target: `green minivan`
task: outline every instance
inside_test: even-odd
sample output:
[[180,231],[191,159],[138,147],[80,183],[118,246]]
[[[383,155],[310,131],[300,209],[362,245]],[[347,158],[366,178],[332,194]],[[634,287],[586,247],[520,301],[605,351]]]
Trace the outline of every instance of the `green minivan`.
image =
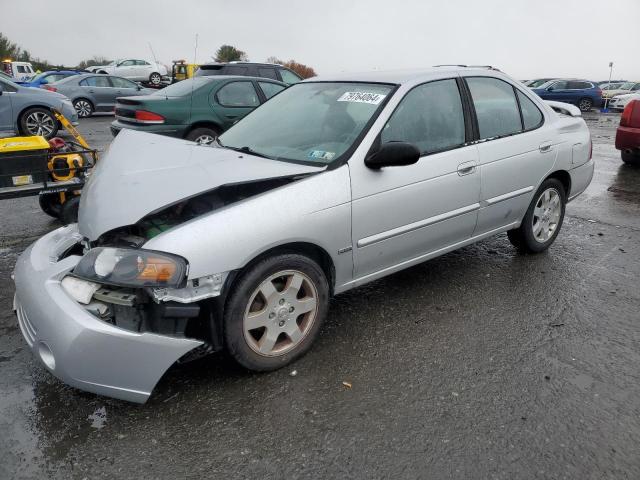
[[111,132],[115,136],[123,129],[131,129],[181,138],[205,144],[211,143],[223,132],[254,109],[287,87],[285,83],[270,79],[239,76],[204,76],[181,81],[151,94],[144,96],[118,98],[115,107],[115,120],[111,125]]

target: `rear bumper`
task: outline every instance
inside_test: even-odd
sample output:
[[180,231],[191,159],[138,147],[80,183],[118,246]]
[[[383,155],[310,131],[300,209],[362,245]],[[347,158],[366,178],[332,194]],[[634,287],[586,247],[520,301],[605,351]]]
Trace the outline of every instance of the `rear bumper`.
[[18,260],[14,271],[16,291],[14,305],[21,331],[34,356],[40,360],[49,371],[64,382],[79,389],[124,400],[141,403],[146,401],[157,382],[168,368],[179,358],[202,343],[198,340],[147,333],[138,333],[118,328],[95,317],[66,293],[61,284],[61,280],[82,258],[74,255],[57,262],[58,255],[79,241],[76,224],[53,231],[28,247]]
[[640,149],[640,128],[625,127],[619,126],[616,133],[615,145],[616,149],[621,150]]
[[188,126],[182,125],[152,125],[154,124],[137,125],[121,122],[120,120],[116,120],[110,124],[111,133],[114,137],[123,129],[128,129],[169,136],[183,138],[183,137],[187,130]]

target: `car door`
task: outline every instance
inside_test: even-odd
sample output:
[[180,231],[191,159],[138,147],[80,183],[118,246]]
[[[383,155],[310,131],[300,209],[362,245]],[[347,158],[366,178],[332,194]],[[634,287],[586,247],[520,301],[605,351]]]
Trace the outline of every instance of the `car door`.
[[137,78],[137,67],[134,60],[125,60],[119,63],[114,72],[117,75],[126,78],[133,79]]
[[211,100],[212,105],[217,111],[223,123],[222,128],[225,130],[250,112],[260,104],[259,96],[252,81],[248,80],[239,80],[226,83],[213,93]]
[[7,82],[0,79],[0,132],[12,132],[15,128],[15,123],[13,117],[11,96],[18,90]]
[[376,275],[456,244],[470,238],[476,224],[479,205],[480,179],[477,167],[478,157],[476,146],[468,144],[470,118],[465,115],[458,80],[446,79],[421,84],[409,91],[401,101],[380,133],[378,139],[380,146],[388,142],[401,141],[415,145],[422,151],[418,163],[406,166],[371,169],[363,164],[350,164],[353,197],[352,206],[352,240],[356,281],[363,281]]
[[120,97],[133,96],[139,95],[139,89],[137,84],[129,80],[122,78],[114,76],[110,76],[109,79],[112,87],[113,96],[112,101],[115,106],[116,99]]
[[97,75],[95,76],[87,77],[79,82],[79,86],[82,91],[79,95],[73,97],[77,98],[81,97],[90,99],[94,105],[96,111],[108,111],[112,110],[114,103],[114,90],[109,80],[109,76],[105,75]]
[[554,101],[566,102],[570,102],[570,93],[568,90],[568,81],[557,81],[553,83],[547,88],[543,98]]
[[480,202],[481,206],[474,235],[480,235],[517,222],[523,217],[535,189],[554,164],[557,150],[557,140],[553,128],[546,123],[542,110],[534,101],[536,97],[528,95],[504,80],[492,77],[465,77],[468,86],[477,123],[479,142],[477,146],[480,160],[480,174],[482,181]]

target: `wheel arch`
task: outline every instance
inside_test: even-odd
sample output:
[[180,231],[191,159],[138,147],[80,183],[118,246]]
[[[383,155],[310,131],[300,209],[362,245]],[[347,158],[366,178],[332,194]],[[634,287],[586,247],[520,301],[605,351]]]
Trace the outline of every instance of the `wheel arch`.
[[[43,104],[36,103],[30,104],[23,107],[16,116],[15,118],[17,130],[18,132],[23,133],[22,128],[21,121],[23,116],[28,110],[36,108],[41,108],[46,110],[52,113],[52,107]],[[55,121],[55,116],[54,119]]]
[[198,128],[212,128],[216,130],[219,134],[223,133],[222,127],[216,122],[209,120],[199,120],[190,125],[185,131],[183,138],[185,138],[194,130]]
[[568,171],[564,170],[556,170],[547,176],[545,179],[554,178],[561,182],[565,190],[566,197],[569,198],[571,190],[571,177]]

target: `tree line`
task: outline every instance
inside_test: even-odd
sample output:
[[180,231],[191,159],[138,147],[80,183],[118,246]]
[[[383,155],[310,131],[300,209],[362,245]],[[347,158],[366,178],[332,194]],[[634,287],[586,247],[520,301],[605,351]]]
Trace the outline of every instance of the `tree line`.
[[[23,61],[32,63],[35,69],[42,71],[65,67],[62,65],[56,65],[31,55],[29,51],[21,48],[18,44],[12,42],[4,35],[0,31],[0,59],[10,59],[16,61]],[[218,62],[245,61],[249,60],[247,54],[243,51],[231,45],[224,45],[218,48],[213,59]],[[288,68],[304,78],[314,77],[316,73],[312,67],[298,62],[292,59],[287,61],[281,60],[273,55],[267,59],[266,62],[280,64]],[[77,66],[78,69],[85,69],[91,66],[108,64],[112,61],[106,57],[98,55],[92,57],[81,61]]]

